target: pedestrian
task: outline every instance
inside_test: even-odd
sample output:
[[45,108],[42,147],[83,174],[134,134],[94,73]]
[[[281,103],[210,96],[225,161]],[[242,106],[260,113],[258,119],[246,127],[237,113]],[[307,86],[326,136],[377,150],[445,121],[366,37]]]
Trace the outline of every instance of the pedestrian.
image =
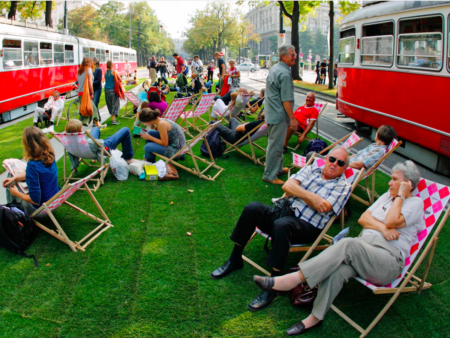
[[227,71],[226,72],[226,76],[228,76],[229,82],[230,84],[229,91],[234,92],[235,92],[236,89],[240,87],[240,72],[239,68],[235,65],[235,61],[230,59],[229,63],[229,67]]
[[266,154],[266,160],[263,180],[267,182],[280,185],[285,183],[276,177],[287,173],[288,169],[283,167],[283,144],[289,124],[292,130],[298,130],[299,122],[295,119],[293,110],[294,102],[293,80],[290,67],[294,66],[297,56],[294,45],[284,44],[278,48],[279,58],[280,61],[270,69],[266,82],[265,101],[265,120],[268,126],[268,144]]
[[[100,61],[96,60],[95,65],[95,70],[93,74],[94,79],[93,79],[94,99],[94,104],[97,108],[98,111],[98,106],[101,94],[102,94],[102,70],[100,67],[99,62]],[[99,112],[99,120],[101,123],[101,116]]]
[[321,84],[325,85],[326,81],[327,64],[325,57],[320,65],[321,71],[321,80],[322,78]]
[[319,84],[321,83],[320,78],[320,61],[317,61],[315,68],[315,71],[317,75],[316,78],[315,84]]
[[131,74],[131,66],[128,62],[128,60],[125,61],[125,66],[124,66],[126,74],[127,81],[128,81]]
[[168,85],[167,74],[167,63],[164,58],[165,57],[161,57],[161,58],[158,65],[161,76],[162,81],[167,85]]
[[[80,115],[80,119],[85,127],[93,120],[95,125],[100,128],[106,127],[99,124],[98,111],[93,101],[94,97],[93,80],[93,74],[94,62],[92,58],[88,57],[84,57],[80,65],[77,73],[78,91],[78,102],[82,103],[82,97],[84,89],[85,81],[87,81],[89,89],[90,100],[92,101],[92,115],[86,116]],[[81,107],[81,105],[78,106]]]
[[195,55],[192,62],[192,73],[198,74],[201,77],[203,73],[203,64],[201,60],[200,60],[198,55]]
[[115,89],[115,75],[116,71],[112,69],[113,67],[113,63],[110,59],[107,62],[107,70],[105,76],[105,98],[109,113],[112,118],[112,124],[115,125],[119,124],[117,117],[119,113],[120,104],[119,97],[115,92],[114,87]]
[[212,60],[208,66],[208,72],[207,81],[213,81],[214,64],[214,63]]
[[334,86],[336,86],[336,85],[338,74],[337,64],[335,62],[334,67]]
[[153,55],[151,60],[150,63],[150,74],[151,82],[154,83],[156,82],[157,76],[156,71],[157,73],[157,68],[158,64],[154,55]]
[[215,52],[214,57],[218,60],[219,76],[220,81],[219,86],[220,91],[222,88],[225,75],[226,71],[226,67],[225,62],[222,57],[221,58],[220,52]]

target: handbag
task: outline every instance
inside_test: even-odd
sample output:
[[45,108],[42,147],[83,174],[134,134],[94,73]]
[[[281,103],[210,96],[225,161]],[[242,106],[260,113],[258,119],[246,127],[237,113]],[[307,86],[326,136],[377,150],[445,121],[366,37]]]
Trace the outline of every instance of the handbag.
[[232,77],[232,86],[236,88],[239,88],[240,86],[240,78],[238,78],[234,77],[233,79]]
[[177,180],[180,178],[176,169],[173,165],[169,163],[165,163],[166,167],[166,174],[164,177],[160,178],[159,177],[159,181],[166,181]]
[[90,97],[90,93],[88,81],[89,81],[88,76],[88,71],[89,67],[85,67],[85,78],[83,92],[81,99],[80,108],[80,114],[83,116],[90,116],[93,114],[93,110],[92,103]]
[[[290,298],[292,305],[297,306],[302,306],[312,304],[317,296],[318,289],[318,285],[312,288],[309,287],[307,283],[300,283],[294,288],[290,292]],[[287,271],[290,273],[295,272],[299,270],[299,266],[294,266]]]

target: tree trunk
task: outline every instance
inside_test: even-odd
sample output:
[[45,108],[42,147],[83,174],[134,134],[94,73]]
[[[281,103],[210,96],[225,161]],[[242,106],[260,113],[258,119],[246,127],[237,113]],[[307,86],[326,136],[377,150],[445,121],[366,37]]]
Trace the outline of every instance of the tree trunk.
[[53,24],[51,15],[52,13],[52,1],[46,1],[45,19],[45,25],[50,27],[53,28]]
[[330,89],[334,89],[334,82],[333,84],[334,78],[334,47],[333,49],[334,41],[334,5],[333,1],[329,1],[330,10],[329,13],[329,19],[330,17],[329,24],[330,24],[329,31],[329,51],[330,59],[328,73],[329,84],[328,87]]
[[17,7],[18,1],[11,1],[10,9],[8,15],[8,19],[14,19],[14,21],[16,17]]
[[[291,40],[291,44],[295,47],[295,51],[298,55],[300,51],[299,48],[299,36],[298,32],[299,28],[299,5],[297,1],[293,1],[293,11],[291,20],[292,22]],[[297,57],[297,58],[294,65],[291,70],[292,74],[293,80],[298,80],[302,81],[302,78],[300,77],[299,70],[299,57]]]

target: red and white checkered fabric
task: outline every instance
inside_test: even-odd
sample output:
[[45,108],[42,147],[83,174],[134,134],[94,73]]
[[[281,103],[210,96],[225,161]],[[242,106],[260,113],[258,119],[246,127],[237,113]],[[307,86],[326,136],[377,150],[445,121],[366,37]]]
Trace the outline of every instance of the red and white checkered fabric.
[[416,189],[412,193],[413,196],[420,197],[424,203],[424,215],[425,227],[418,234],[410,250],[410,256],[405,259],[405,266],[402,271],[400,276],[398,276],[396,280],[389,284],[384,286],[376,286],[356,276],[357,280],[372,290],[387,288],[393,288],[398,286],[409,269],[426,241],[428,236],[432,233],[433,229],[450,198],[450,190],[448,186],[441,185],[429,180],[421,179]]
[[[66,200],[87,181],[103,170],[104,168],[102,167],[94,172],[88,176],[82,179],[71,184],[70,183],[70,188],[65,191],[52,202],[48,205],[46,206],[52,211],[56,209],[63,204]],[[32,217],[36,217],[39,218],[44,216],[48,213],[47,212],[44,208],[40,213]]]
[[342,145],[343,148],[347,149],[352,146],[361,139],[355,132],[351,134],[351,135]]
[[135,106],[137,107],[143,102],[132,92],[129,91],[124,93],[125,98],[129,101]]
[[167,111],[164,115],[164,118],[171,121],[176,122],[183,112],[186,107],[189,103],[190,99],[189,97],[185,98],[182,98],[174,99],[172,103]]
[[303,168],[306,164],[306,157],[299,155],[295,153],[293,153],[293,164],[295,165]]
[[186,148],[178,155],[181,155],[185,154],[192,148],[201,140],[213,129],[219,124],[220,124],[220,121],[219,121],[215,123],[210,125],[210,126],[200,133],[193,139],[190,142],[189,140],[186,144]]
[[214,102],[214,98],[216,95],[215,93],[212,93],[208,94],[203,94],[198,105],[194,113],[191,112],[191,111],[186,114],[186,118],[198,117],[202,115],[207,112],[208,109],[212,106]]
[[56,133],[62,144],[67,151],[73,155],[85,159],[97,159],[97,155],[92,152],[87,141],[88,139],[85,133],[81,132],[77,133]]

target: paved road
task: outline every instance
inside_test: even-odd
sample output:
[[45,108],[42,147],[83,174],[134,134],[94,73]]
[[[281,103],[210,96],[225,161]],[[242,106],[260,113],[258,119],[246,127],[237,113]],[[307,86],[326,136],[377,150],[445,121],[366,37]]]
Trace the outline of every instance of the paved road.
[[[343,125],[329,120],[336,120],[337,111],[335,103],[318,99],[315,102],[322,103],[328,103],[328,104],[325,110],[318,119],[319,127],[319,135],[333,142],[338,140],[350,133],[352,129],[351,125]],[[260,82],[264,77],[251,75],[249,79],[247,72],[243,72],[241,79],[241,86],[252,89],[259,92],[260,88],[265,88],[265,83]],[[422,175],[425,178],[436,182],[450,186],[450,178],[444,176],[434,172],[429,169],[422,166],[418,165]],[[407,158],[401,155],[394,153],[384,161],[381,170],[386,173],[390,173],[390,170],[396,162],[404,162]],[[350,150],[355,152],[369,145],[373,141],[370,141],[370,135],[365,135],[358,131],[359,135],[364,137],[364,140]],[[305,104],[306,95],[301,93],[295,92],[295,109]],[[252,80],[252,78],[259,80],[259,81]]]

